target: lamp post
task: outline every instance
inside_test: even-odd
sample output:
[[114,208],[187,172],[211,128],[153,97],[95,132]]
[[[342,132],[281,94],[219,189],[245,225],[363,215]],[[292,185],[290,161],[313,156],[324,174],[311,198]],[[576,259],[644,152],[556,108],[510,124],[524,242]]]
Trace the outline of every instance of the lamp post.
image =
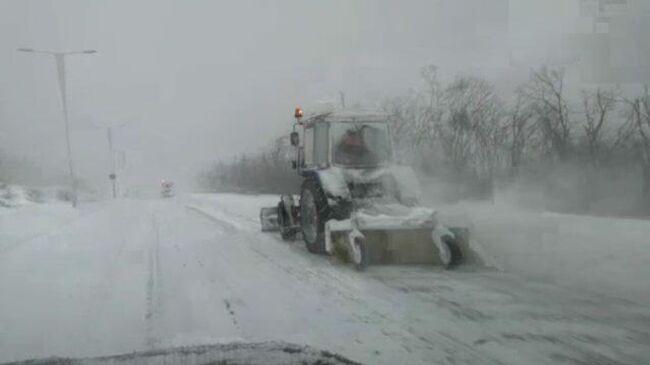
[[62,109],[64,118],[66,145],[69,171],[72,191],[72,203],[73,207],[77,207],[77,201],[78,197],[77,192],[77,184],[72,156],[68,115],[66,87],[65,66],[65,57],[70,55],[85,54],[94,54],[98,51],[89,49],[88,50],[69,52],[61,52],[37,50],[29,48],[19,48],[18,51],[23,52],[39,54],[44,54],[53,56],[57,67],[58,83],[60,91],[62,103]]

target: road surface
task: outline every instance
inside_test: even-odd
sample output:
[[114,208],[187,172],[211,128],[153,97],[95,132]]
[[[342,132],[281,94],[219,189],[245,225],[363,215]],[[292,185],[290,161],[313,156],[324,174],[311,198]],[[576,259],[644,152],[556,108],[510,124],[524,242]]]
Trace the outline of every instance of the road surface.
[[641,364],[650,360],[650,307],[628,301],[569,290],[486,269],[463,269],[449,272],[427,267],[372,267],[365,273],[357,273],[350,267],[326,257],[310,255],[300,242],[287,244],[274,235],[259,233],[256,209],[269,201],[230,197],[207,200],[196,198],[119,200],[97,207],[50,231],[8,245],[0,254],[0,362],[51,356],[98,356],[174,346],[244,341],[251,342],[278,340],[326,349],[366,364]]

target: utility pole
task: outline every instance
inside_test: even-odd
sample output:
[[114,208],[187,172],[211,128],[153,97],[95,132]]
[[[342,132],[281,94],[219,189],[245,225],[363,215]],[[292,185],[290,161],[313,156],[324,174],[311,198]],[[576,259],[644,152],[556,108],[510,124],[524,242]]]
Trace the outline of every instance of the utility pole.
[[107,126],[106,131],[111,165],[110,168],[109,179],[111,180],[112,188],[112,195],[113,199],[117,198],[117,170],[116,155],[114,147],[114,141],[113,132],[114,128],[118,128],[122,127],[129,122],[124,122],[117,125]]
[[339,91],[340,97],[341,108],[344,109],[345,109],[346,106],[345,101],[345,93],[343,91]]
[[112,194],[114,200],[116,197],[116,168],[115,157],[113,145],[112,127],[107,127],[107,136],[108,140],[109,150],[111,161],[111,172],[109,176],[112,183]]
[[86,50],[74,52],[60,52],[36,50],[29,48],[19,48],[18,51],[22,52],[46,54],[54,57],[57,70],[59,88],[61,97],[64,120],[64,125],[68,163],[69,173],[72,192],[72,206],[76,208],[78,199],[77,186],[77,181],[72,156],[72,151],[70,137],[69,117],[68,112],[66,87],[65,62],[65,57],[70,55],[81,54],[93,54],[98,51],[92,50]]

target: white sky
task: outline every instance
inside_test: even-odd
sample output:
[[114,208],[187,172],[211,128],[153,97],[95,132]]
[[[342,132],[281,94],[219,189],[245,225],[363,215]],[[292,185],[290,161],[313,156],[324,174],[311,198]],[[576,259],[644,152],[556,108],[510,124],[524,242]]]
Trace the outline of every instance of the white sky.
[[[0,142],[3,150],[37,163],[46,173],[65,172],[65,152],[59,99],[53,62],[49,57],[15,52],[18,47],[59,50],[98,49],[99,54],[69,57],[68,88],[73,129],[73,152],[80,174],[91,181],[104,182],[109,164],[105,132],[92,126],[129,123],[114,133],[117,147],[126,151],[128,180],[135,184],[155,183],[162,177],[179,180],[193,176],[201,166],[236,153],[254,150],[290,128],[292,108],[319,100],[337,100],[339,90],[345,91],[349,102],[369,103],[417,86],[420,67],[436,63],[445,74],[476,71],[497,82],[510,83],[546,55],[546,47],[571,30],[578,14],[577,0],[484,0],[360,1],[279,1],[45,0],[0,0]],[[519,72],[506,72],[512,65],[512,53],[517,57]]]

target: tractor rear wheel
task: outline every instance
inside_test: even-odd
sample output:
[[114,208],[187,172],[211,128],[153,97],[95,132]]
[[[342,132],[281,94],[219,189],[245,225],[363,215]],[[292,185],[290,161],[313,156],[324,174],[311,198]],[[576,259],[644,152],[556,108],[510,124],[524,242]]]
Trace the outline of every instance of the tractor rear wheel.
[[320,184],[314,178],[308,178],[303,183],[301,188],[300,207],[300,220],[303,238],[309,252],[314,253],[325,253],[325,223],[331,218],[331,211],[327,201],[327,198]]

